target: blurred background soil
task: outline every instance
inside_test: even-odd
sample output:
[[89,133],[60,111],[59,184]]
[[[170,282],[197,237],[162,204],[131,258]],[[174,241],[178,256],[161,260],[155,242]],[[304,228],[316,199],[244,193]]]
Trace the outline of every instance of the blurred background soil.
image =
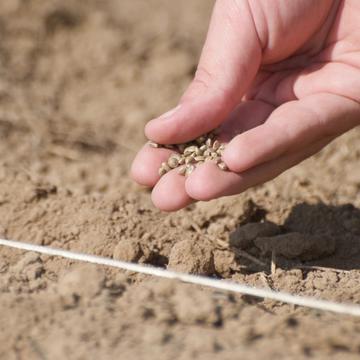
[[[128,170],[136,151],[144,142],[143,127],[147,120],[173,107],[194,73],[213,4],[210,0],[182,1],[152,0],[0,0],[0,237],[8,238],[180,270],[337,301],[360,302],[360,161],[359,129],[352,131],[336,141],[319,154],[271,182],[248,191],[240,196],[197,204],[174,214],[161,213],[152,206],[148,191],[129,181]],[[358,359],[360,355],[360,319],[321,312],[271,301],[229,294],[132,273],[4,248],[0,248],[0,359],[253,359],[261,358],[272,359]],[[270,271],[271,255],[276,255],[276,270]]]

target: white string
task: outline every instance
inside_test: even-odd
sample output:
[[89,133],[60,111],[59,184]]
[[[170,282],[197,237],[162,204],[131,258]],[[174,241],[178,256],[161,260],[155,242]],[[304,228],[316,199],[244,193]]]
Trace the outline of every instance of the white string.
[[195,284],[227,291],[239,293],[261,298],[266,298],[282,302],[311,308],[356,316],[360,316],[360,305],[339,303],[302,296],[298,296],[283,292],[279,292],[269,289],[257,288],[224,280],[220,280],[207,277],[187,274],[163,269],[147,265],[126,262],[98,256],[80,253],[54,248],[26,243],[10,240],[0,239],[0,245],[24,250],[37,252],[51,256],[58,256],[70,259],[102,265],[123,269],[128,271],[142,273],[163,278],[174,279],[189,283]]

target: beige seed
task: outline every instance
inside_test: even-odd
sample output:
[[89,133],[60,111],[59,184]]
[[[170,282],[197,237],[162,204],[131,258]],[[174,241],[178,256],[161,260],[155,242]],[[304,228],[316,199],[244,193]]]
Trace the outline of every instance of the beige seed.
[[185,157],[185,164],[189,164],[193,162],[194,160],[194,156],[192,155]]
[[178,165],[179,164],[180,156],[175,154],[176,155],[173,155],[169,158],[167,163],[170,168],[176,168]]
[[220,144],[218,140],[215,140],[212,147],[215,151],[220,147]]
[[206,160],[205,159],[205,157],[203,156],[197,156],[193,159],[197,162]]
[[161,165],[161,167],[165,169],[166,172],[171,170],[171,169],[166,162],[163,162]]
[[206,157],[210,156],[211,152],[211,151],[212,150],[208,149],[204,151],[203,155]]
[[193,145],[194,146],[189,146],[185,148],[183,153],[185,154],[183,155],[189,155],[193,153],[197,153],[196,152],[198,149],[198,147]]
[[220,162],[219,164],[218,162],[218,166],[220,169],[225,171],[229,169],[228,168],[227,166],[224,162]]
[[147,144],[151,147],[156,148],[160,147],[158,146],[160,145],[152,141],[148,141],[148,143]]
[[182,165],[184,166],[179,167],[178,170],[178,174],[183,175],[185,175],[186,171],[186,166]]
[[161,177],[162,176],[167,173],[166,169],[164,167],[160,167],[158,173]]
[[211,148],[212,144],[212,142],[211,138],[209,138],[205,141],[207,142],[205,143],[207,147]]
[[179,163],[179,165],[181,165],[185,164],[185,160],[186,160],[185,156],[183,155],[180,160]]
[[194,165],[190,165],[190,164],[186,166],[185,175],[187,176],[189,175],[194,171],[195,167]]
[[181,156],[179,160],[178,165],[181,165],[185,164],[185,157],[183,156]]
[[207,150],[208,149],[207,145],[202,145],[200,148],[201,151],[203,152]]

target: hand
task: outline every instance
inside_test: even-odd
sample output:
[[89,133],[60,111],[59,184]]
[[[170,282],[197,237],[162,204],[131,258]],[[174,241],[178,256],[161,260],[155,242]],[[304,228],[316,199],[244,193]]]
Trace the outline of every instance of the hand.
[[318,151],[336,137],[359,124],[360,118],[360,1],[356,0],[291,0],[218,0],[215,6],[208,34],[194,79],[174,110],[147,123],[145,131],[148,138],[163,145],[188,141],[219,126],[221,139],[228,143],[223,158],[231,171],[223,172],[210,162],[200,165],[187,179],[173,170],[160,178],[158,172],[159,165],[167,159],[171,151],[167,149],[155,149],[145,145],[139,152],[133,164],[131,172],[133,179],[139,183],[153,188],[152,200],[158,208],[168,211],[180,209],[195,200],[207,200],[239,193],[252,186],[268,181]]

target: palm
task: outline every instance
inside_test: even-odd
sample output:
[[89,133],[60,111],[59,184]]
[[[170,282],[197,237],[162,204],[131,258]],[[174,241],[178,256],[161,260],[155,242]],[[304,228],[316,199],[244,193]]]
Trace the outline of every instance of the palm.
[[[144,148],[139,154],[133,165],[133,176],[138,182],[150,186],[155,186],[153,192],[153,202],[159,207],[166,210],[177,210],[194,200],[208,200],[221,196],[236,194],[251,186],[267,181],[316,152],[337,136],[358,124],[360,95],[360,37],[357,22],[360,12],[360,4],[355,0],[339,4],[326,1],[323,9],[317,9],[322,16],[298,17],[291,27],[305,30],[284,33],[281,25],[287,21],[278,22],[276,16],[272,17],[270,12],[267,19],[268,29],[272,33],[271,44],[264,46],[258,60],[259,66],[256,76],[249,83],[242,95],[242,99],[230,114],[220,121],[221,139],[229,144],[223,158],[232,171],[224,173],[219,171],[213,164],[205,164],[196,169],[186,180],[173,171],[159,180],[157,172],[160,163],[169,156],[169,150]],[[193,138],[219,124],[205,124],[200,122],[199,126],[187,126],[184,132],[153,126],[149,132],[165,142],[174,143]],[[189,88],[184,98],[192,97],[200,92],[207,75],[200,66],[198,77]],[[260,9],[258,1],[253,12],[256,21],[256,13],[265,9]],[[273,9],[276,15],[278,9]]]

